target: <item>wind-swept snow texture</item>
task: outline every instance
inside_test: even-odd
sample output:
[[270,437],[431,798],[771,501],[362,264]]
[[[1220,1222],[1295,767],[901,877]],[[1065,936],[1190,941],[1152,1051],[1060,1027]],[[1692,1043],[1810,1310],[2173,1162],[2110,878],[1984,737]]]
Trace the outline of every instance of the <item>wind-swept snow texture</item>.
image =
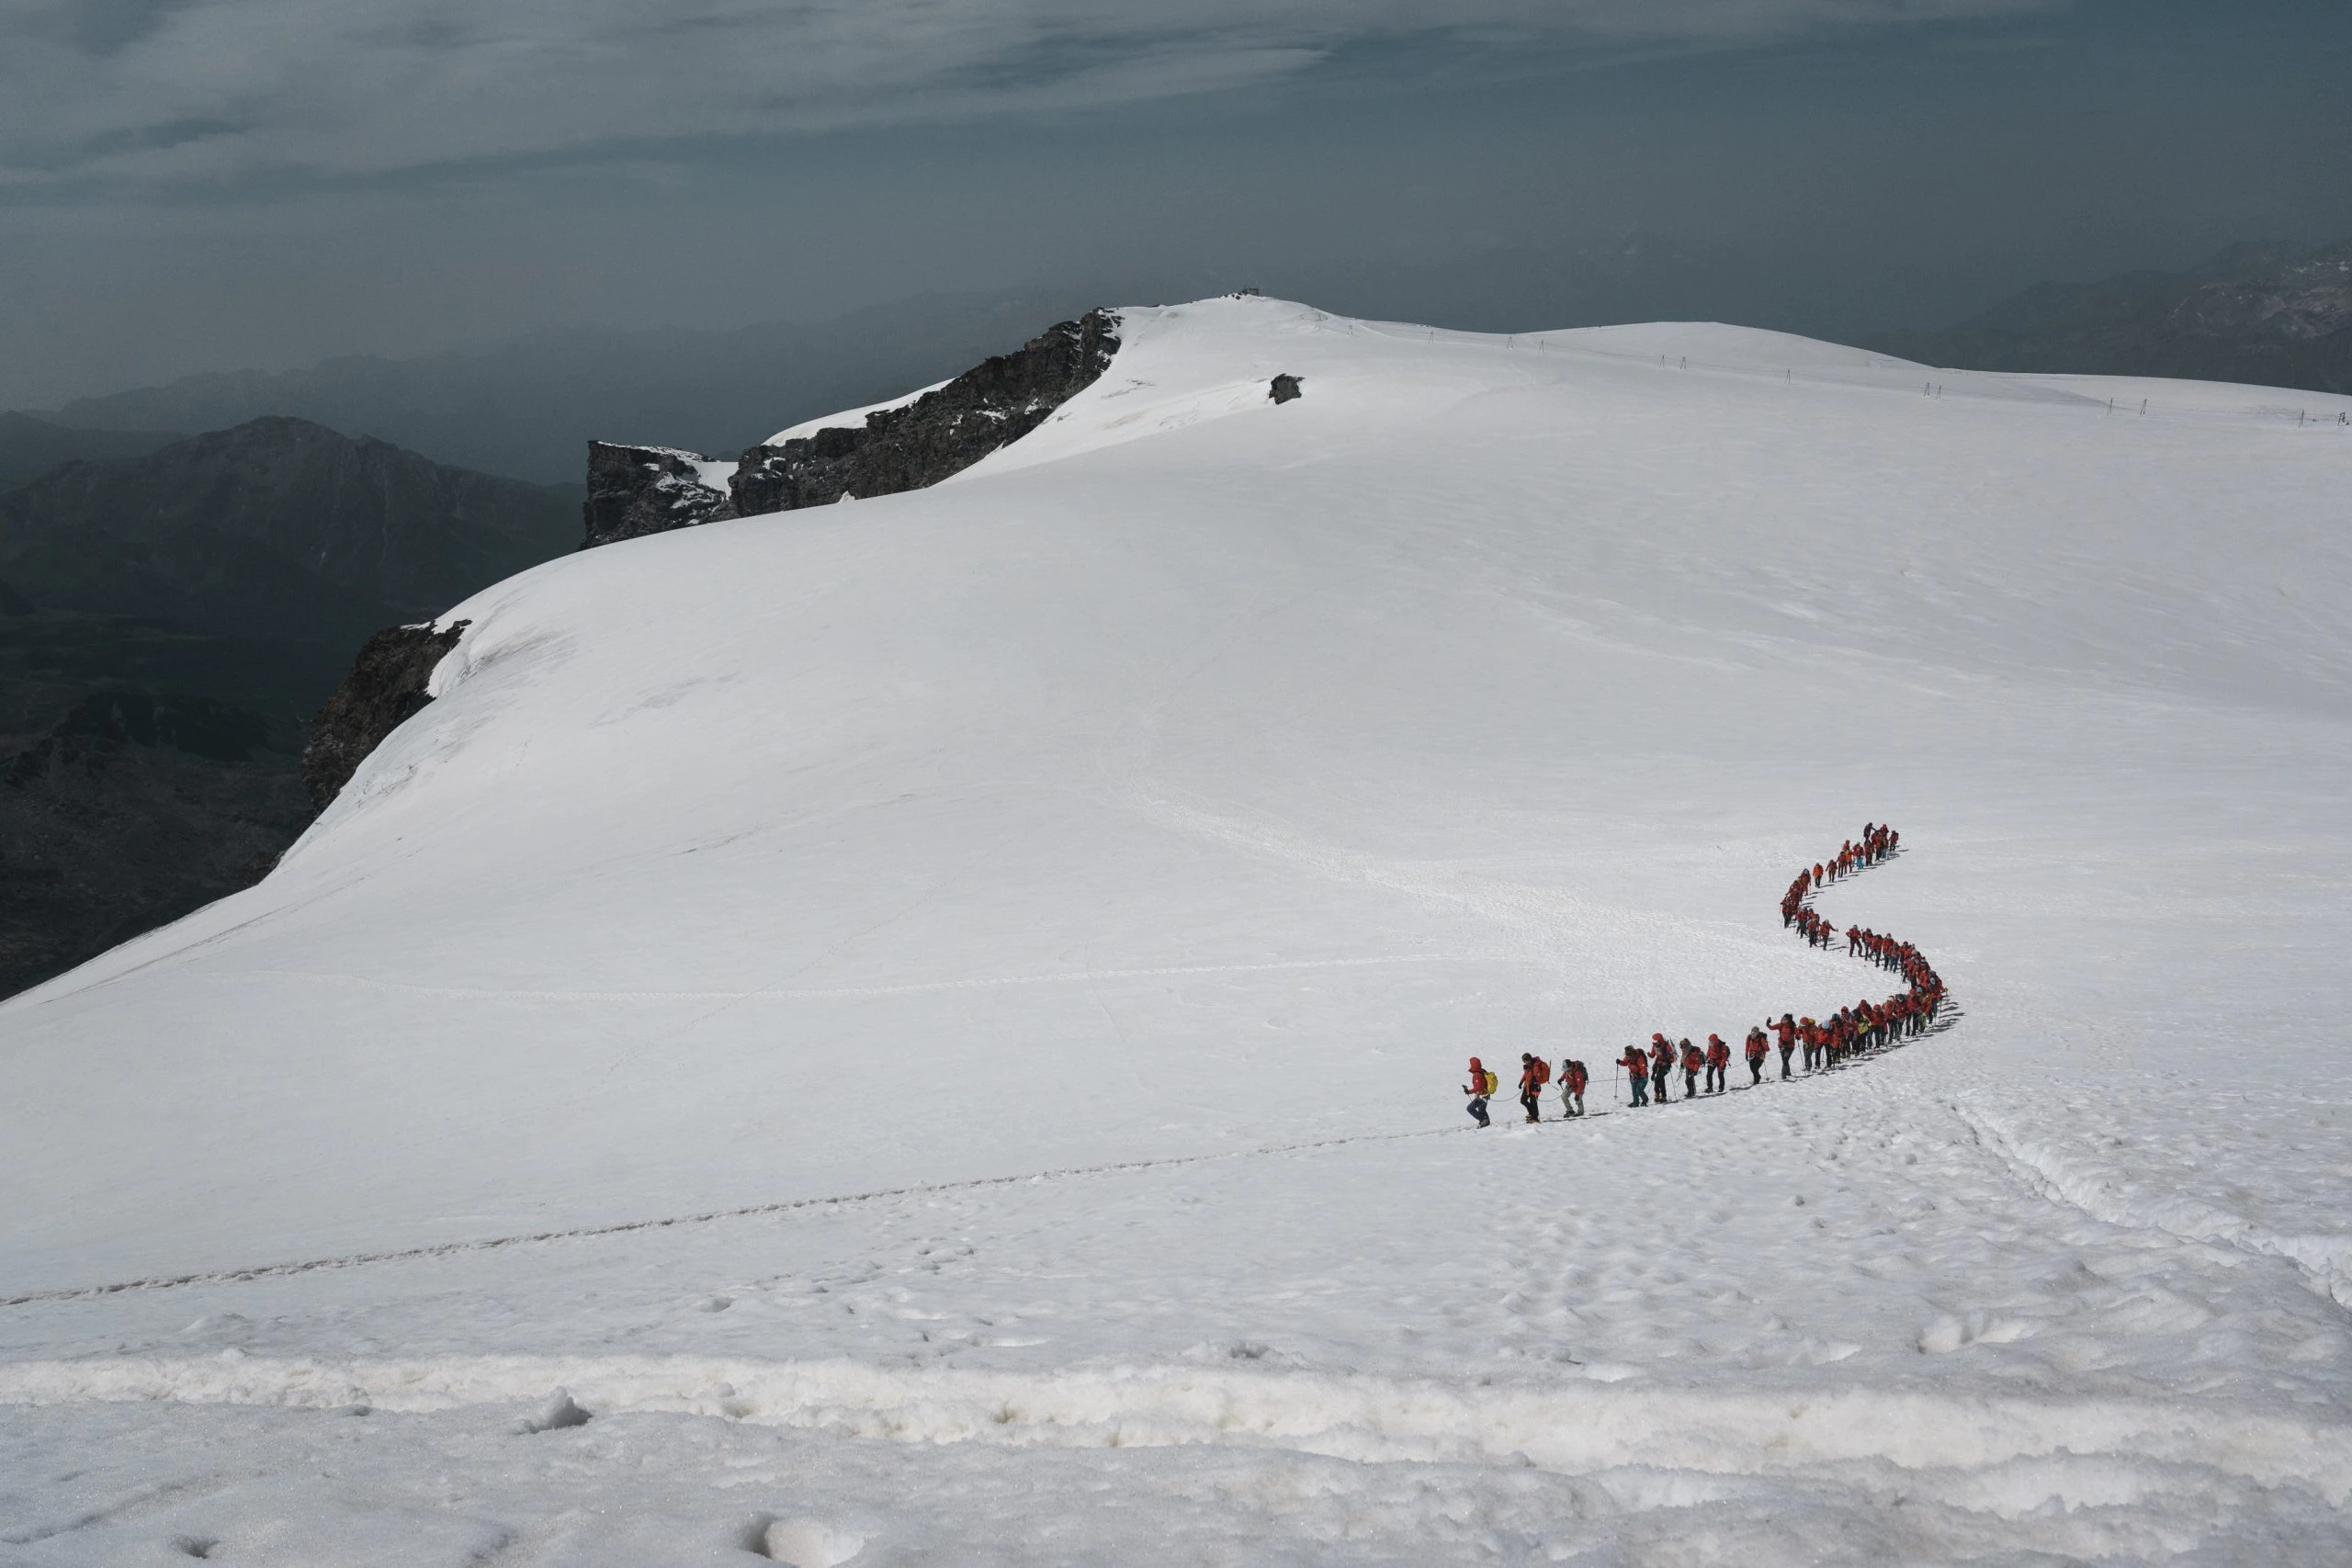
[[[2344,1036],[2352,914],[2352,404],[2309,395],[1943,372],[1779,335],[1683,324],[1499,338],[1350,321],[1241,298],[1125,313],[1111,367],[1033,434],[931,490],[634,540],[549,563],[456,606],[432,704],[387,739],[266,882],[0,1008],[0,1563],[854,1562],[2316,1563],[2352,1561],[2352,1100]],[[1954,988],[1954,1026],[1840,1072],[1636,1112],[1612,1106],[1608,1061],[1653,1029],[1699,1038],[1887,991],[1879,970],[1792,941],[1775,912],[1789,876],[1871,819],[1904,830],[1898,858],[1820,895],[1824,914],[1916,941]],[[1533,1048],[1595,1066],[1587,1122],[1475,1131],[1462,1115],[1463,1061]]]

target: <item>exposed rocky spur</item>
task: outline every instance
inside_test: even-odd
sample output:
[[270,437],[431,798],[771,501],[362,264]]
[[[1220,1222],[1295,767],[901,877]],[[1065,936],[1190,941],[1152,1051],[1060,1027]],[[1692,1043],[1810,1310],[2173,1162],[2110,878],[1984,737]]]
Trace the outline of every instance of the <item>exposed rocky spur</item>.
[[1058,323],[1012,354],[998,355],[910,401],[876,410],[858,426],[833,427],[750,447],[735,464],[673,448],[591,442],[583,548],[734,516],[753,515],[921,489],[945,479],[1026,434],[1102,373],[1119,346],[1117,313],[1098,309],[1077,320]]
[[317,714],[302,758],[301,777],[315,807],[322,811],[376,746],[430,701],[427,686],[439,660],[456,644],[469,622],[460,621],[443,630],[427,625],[390,627],[375,634],[362,648],[351,671]]

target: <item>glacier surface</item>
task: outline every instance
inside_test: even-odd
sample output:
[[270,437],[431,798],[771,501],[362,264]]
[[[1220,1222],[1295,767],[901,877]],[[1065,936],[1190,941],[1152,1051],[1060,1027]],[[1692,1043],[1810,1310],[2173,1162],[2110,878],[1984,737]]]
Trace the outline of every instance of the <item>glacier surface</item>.
[[[433,705],[384,744],[268,880],[0,1008],[0,1563],[1398,1562],[2312,1562],[2352,1560],[2352,1111],[2344,1024],[2352,924],[2352,401],[2303,393],[1947,372],[1786,336],[1696,322],[1498,336],[1363,321],[1247,297],[1127,312],[1111,368],[1034,434],[933,490],[642,538],[548,563],[461,604]],[[1887,993],[1886,976],[1781,929],[1781,889],[1868,819],[1903,829],[1901,855],[1821,895],[1825,912],[1918,942],[1955,989],[1952,1027],[1846,1070],[1634,1113],[1611,1101],[1609,1060],[1653,1030],[1697,1036]],[[1533,1050],[1593,1065],[1592,1117],[1476,1132],[1461,1114],[1462,1060]]]

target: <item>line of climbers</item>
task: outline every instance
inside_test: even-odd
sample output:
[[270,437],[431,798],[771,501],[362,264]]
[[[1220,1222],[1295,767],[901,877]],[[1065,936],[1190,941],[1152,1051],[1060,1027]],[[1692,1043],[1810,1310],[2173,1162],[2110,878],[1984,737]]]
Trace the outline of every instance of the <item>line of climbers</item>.
[[[1753,1088],[1760,1085],[1770,1053],[1777,1046],[1781,1079],[1793,1077],[1792,1059],[1801,1046],[1805,1071],[1826,1070],[1922,1032],[1933,1023],[1947,994],[1943,983],[1917,949],[1895,939],[1850,925],[1844,933],[1849,955],[1867,958],[1905,978],[1905,989],[1880,1002],[1860,1001],[1822,1021],[1783,1013],[1778,1021],[1750,1027],[1741,1047]],[[1629,1045],[1615,1064],[1628,1074],[1633,1106],[1669,1103],[1672,1074],[1681,1071],[1684,1099],[1725,1092],[1732,1047],[1713,1032],[1702,1048],[1685,1037],[1676,1042],[1654,1032],[1648,1046]],[[1830,947],[1840,933],[1807,903],[1813,893],[1839,878],[1882,862],[1896,852],[1901,835],[1890,827],[1867,823],[1860,839],[1847,841],[1837,854],[1799,873],[1781,902],[1782,921],[1813,946]],[[1523,1052],[1517,1091],[1528,1122],[1541,1122],[1541,1096],[1556,1076],[1545,1058]],[[1589,1074],[1583,1061],[1563,1058],[1556,1075],[1565,1118],[1582,1117]],[[1469,1060],[1468,1112],[1480,1127],[1490,1125],[1487,1099],[1500,1088],[1498,1077],[1474,1056]]]

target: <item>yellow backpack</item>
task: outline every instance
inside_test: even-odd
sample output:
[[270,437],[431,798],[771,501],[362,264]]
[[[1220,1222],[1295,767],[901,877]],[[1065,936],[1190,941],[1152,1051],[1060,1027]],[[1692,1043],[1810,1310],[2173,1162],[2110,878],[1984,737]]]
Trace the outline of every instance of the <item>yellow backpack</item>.
[[1490,1096],[1497,1092],[1499,1086],[1499,1080],[1496,1073],[1490,1069],[1485,1069],[1482,1073],[1481,1094]]

